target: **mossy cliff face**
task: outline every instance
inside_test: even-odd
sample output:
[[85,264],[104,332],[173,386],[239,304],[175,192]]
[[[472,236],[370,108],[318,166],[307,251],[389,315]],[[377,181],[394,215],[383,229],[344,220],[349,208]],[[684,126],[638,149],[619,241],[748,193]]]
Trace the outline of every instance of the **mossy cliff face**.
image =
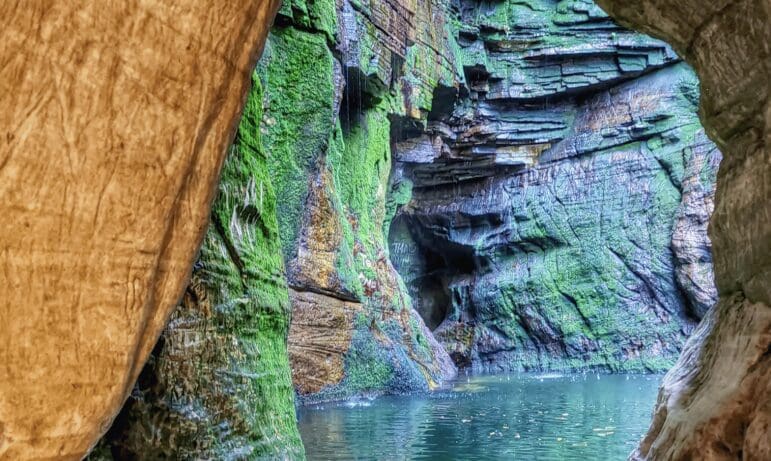
[[[431,43],[445,23],[420,17],[425,31],[412,31],[401,15],[413,14],[400,5],[294,1],[284,3],[254,75],[254,84],[239,131],[224,171],[209,230],[185,298],[171,320],[122,413],[92,457],[169,457],[177,459],[208,457],[218,459],[303,458],[303,451],[296,428],[289,356],[296,390],[303,400],[338,399],[357,394],[428,390],[455,374],[455,366],[412,307],[403,284],[388,257],[385,230],[394,210],[385,201],[391,165],[390,138],[392,117],[426,118],[434,83],[452,73],[429,45],[420,45],[421,74],[427,83],[408,73],[417,86],[403,91],[401,80],[407,53],[408,39]],[[386,23],[402,25],[389,30]]]
[[300,402],[340,399],[355,395],[429,390],[456,373],[448,351],[459,365],[485,369],[563,369],[660,370],[670,365],[699,317],[714,301],[706,220],[709,215],[719,153],[706,139],[693,113],[698,102],[698,85],[691,72],[664,43],[617,27],[592,4],[580,1],[482,2],[285,1],[254,76],[255,85],[226,170],[193,282],[110,437],[115,454],[147,453],[179,457],[303,457],[294,422],[289,370]]
[[275,194],[267,154],[261,142],[260,123],[263,111],[262,85],[256,73],[235,141],[223,168],[218,197],[213,206],[210,226],[193,273],[192,280],[141,375],[128,401],[105,438],[92,457],[98,459],[114,457],[118,459],[211,459],[302,458],[303,450],[297,429],[286,342],[291,310],[280,243]]
[[[432,84],[406,92],[400,91],[408,40],[416,35],[402,16],[410,12],[397,2],[345,3],[327,4],[323,21],[309,12],[321,5],[298,2],[287,4],[280,12],[259,70],[266,86],[264,128],[279,204],[278,217],[294,315],[289,337],[289,348],[295,386],[302,401],[338,399],[354,395],[429,390],[455,374],[455,366],[413,309],[400,278],[389,260],[384,230],[392,213],[385,200],[391,166],[391,120],[411,112],[418,123],[429,111],[421,108],[422,91],[431,91]],[[443,66],[425,64],[430,76],[439,74]]]
[[406,133],[396,144],[392,191],[402,204],[390,234],[392,258],[407,284],[416,306],[457,363],[477,369],[583,369],[658,371],[669,369],[699,319],[716,301],[709,240],[706,235],[720,153],[706,137],[696,115],[699,88],[696,77],[665,43],[618,27],[593,3],[580,1],[461,3],[456,55],[465,72],[466,82],[456,93],[455,104],[435,108],[425,130]]

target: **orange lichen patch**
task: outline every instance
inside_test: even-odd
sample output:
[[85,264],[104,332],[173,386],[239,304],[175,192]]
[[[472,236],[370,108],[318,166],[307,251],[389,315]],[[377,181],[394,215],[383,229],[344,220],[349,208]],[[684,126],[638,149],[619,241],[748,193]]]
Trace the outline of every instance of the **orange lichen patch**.
[[631,123],[632,119],[627,105],[617,105],[610,105],[604,108],[605,110],[590,111],[585,118],[578,120],[576,124],[577,129],[581,131],[598,132],[606,128],[610,128]]
[[344,378],[344,356],[350,346],[354,328],[354,316],[363,309],[360,304],[316,293],[290,290],[290,297],[292,304],[292,320],[289,333],[288,344],[293,383],[300,394],[310,394],[318,392],[326,386],[339,383]]
[[514,164],[523,163],[531,165],[536,161],[541,154],[553,145],[550,143],[540,143],[538,144],[519,145],[509,146],[503,146],[496,148],[495,155],[495,163],[500,164]]
[[618,100],[601,108],[601,110],[593,111],[588,113],[588,117],[578,121],[577,126],[579,130],[584,131],[596,132],[606,129],[632,123],[635,121],[629,114],[655,113],[658,109],[663,98],[660,95],[649,92],[639,91],[627,99],[622,100]]
[[337,275],[336,260],[342,237],[342,230],[338,214],[331,199],[335,194],[333,181],[330,173],[326,168],[322,168],[314,180],[306,204],[304,222],[307,223],[302,229],[296,258],[289,263],[289,273],[294,285],[300,285],[332,292],[339,292],[344,291]]
[[479,134],[487,133],[490,128],[482,124],[478,124],[471,127],[459,135],[459,140],[465,140]]

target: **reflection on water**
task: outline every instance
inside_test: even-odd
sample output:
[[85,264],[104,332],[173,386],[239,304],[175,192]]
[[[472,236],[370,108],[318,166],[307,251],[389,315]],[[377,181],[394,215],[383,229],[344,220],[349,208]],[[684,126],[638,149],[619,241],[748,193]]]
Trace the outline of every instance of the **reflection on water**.
[[519,374],[507,376],[481,376],[463,377],[447,389],[427,395],[385,397],[298,410],[299,426],[308,457],[312,460],[429,460],[471,459],[568,460],[624,460],[633,449],[649,425],[660,376],[622,375],[545,375]]

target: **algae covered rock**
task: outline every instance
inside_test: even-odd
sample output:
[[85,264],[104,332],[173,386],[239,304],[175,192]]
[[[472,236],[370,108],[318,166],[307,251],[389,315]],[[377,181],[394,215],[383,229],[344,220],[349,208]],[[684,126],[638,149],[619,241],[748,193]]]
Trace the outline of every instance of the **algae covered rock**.
[[235,142],[223,168],[217,199],[213,206],[210,226],[194,269],[192,280],[141,374],[129,399],[103,441],[95,459],[112,456],[118,459],[198,459],[202,457],[216,459],[302,458],[304,453],[297,429],[286,341],[291,310],[276,218],[277,203],[259,127],[263,114],[262,84],[255,73]]
[[[325,33],[317,18],[309,21],[311,29],[299,26],[297,14],[303,7],[297,3],[279,13],[279,23],[271,35],[259,70],[266,87],[263,127],[278,196],[278,219],[295,315],[288,339],[295,386],[302,401],[339,399],[354,395],[429,390],[455,374],[455,366],[414,311],[400,279],[390,262],[384,230],[390,217],[386,197],[391,166],[390,141],[393,117],[403,116],[410,98],[393,86],[400,85],[408,38],[417,35],[398,13],[400,2],[342,3],[325,11],[337,26],[335,33]],[[417,110],[418,118],[428,112]]]
[[458,364],[484,370],[513,369],[596,369],[618,371],[661,371],[670,368],[697,321],[716,300],[707,227],[720,153],[706,138],[697,117],[698,80],[665,43],[619,27],[590,2],[522,2],[464,3],[458,35],[459,53],[468,85],[444,111],[434,110],[425,130],[415,132],[396,143],[396,166],[391,185],[397,196],[406,183],[412,196],[403,199],[390,234],[393,261],[405,280],[418,309]]

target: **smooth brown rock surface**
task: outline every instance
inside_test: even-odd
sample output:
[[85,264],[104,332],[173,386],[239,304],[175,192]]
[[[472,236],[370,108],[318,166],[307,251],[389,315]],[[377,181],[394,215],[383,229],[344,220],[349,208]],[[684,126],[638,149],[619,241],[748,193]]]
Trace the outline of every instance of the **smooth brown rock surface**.
[[769,24],[770,0],[725,0],[710,2],[695,0],[651,0],[640,2],[617,0],[598,0],[599,4],[618,20],[669,41],[697,71],[702,85],[700,116],[705,127],[725,156],[719,173],[714,215],[710,227],[710,237],[713,243],[715,276],[721,300],[694,334],[678,363],[664,381],[650,431],[633,457],[637,459],[770,459],[769,424],[771,420],[771,392],[769,374],[771,363],[771,194],[771,152],[768,145],[771,138],[771,106],[769,102],[769,83],[771,79],[771,28]]
[[189,278],[191,265],[204,233],[219,171],[248,87],[250,72],[260,51],[278,2],[270,0],[225,2],[180,0],[169,2],[142,0],[116,2],[64,1],[6,2],[0,4],[0,186],[0,320],[0,459],[80,459],[98,439],[121,406]]

